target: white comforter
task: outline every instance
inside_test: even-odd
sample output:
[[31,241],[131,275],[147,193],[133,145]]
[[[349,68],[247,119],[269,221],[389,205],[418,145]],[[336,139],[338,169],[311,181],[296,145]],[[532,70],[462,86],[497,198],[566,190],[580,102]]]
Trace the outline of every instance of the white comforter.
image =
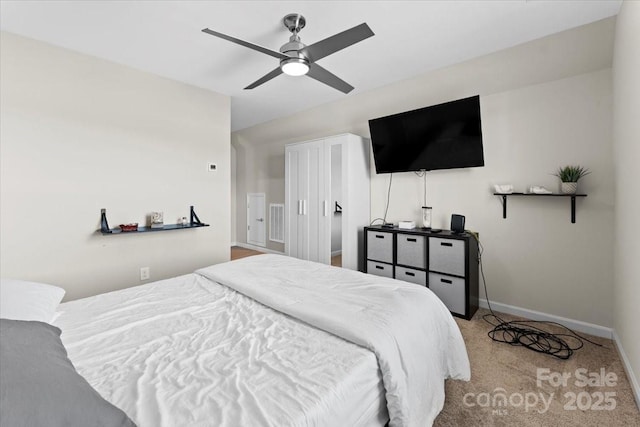
[[232,288],[266,305],[368,349],[376,354],[382,374],[391,426],[430,426],[444,404],[444,378],[469,380],[470,368],[465,346],[461,334],[450,313],[438,298],[426,288],[402,282],[277,255],[262,255],[200,269],[196,273]]
[[62,340],[75,367],[102,396],[123,410],[141,427],[251,427],[258,426],[286,427],[383,426],[387,418],[383,388],[375,356],[371,351],[269,308],[227,287],[196,274],[191,274],[61,304],[55,324],[62,329]]

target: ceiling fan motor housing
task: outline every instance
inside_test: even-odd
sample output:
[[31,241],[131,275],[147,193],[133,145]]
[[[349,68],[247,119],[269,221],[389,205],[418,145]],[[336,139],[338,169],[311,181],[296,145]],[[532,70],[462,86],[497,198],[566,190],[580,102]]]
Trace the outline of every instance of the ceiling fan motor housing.
[[291,62],[305,63],[308,67],[310,60],[302,53],[302,49],[306,47],[300,40],[298,33],[305,26],[306,22],[305,18],[301,15],[296,13],[286,15],[283,19],[283,24],[292,34],[288,43],[286,43],[280,48],[280,52],[292,58],[297,58],[293,61],[286,59],[281,59],[280,63],[281,65]]
[[[307,46],[302,43],[297,35],[292,35],[289,42],[284,44],[280,49],[280,52],[284,54],[293,58],[299,58],[305,60],[307,63],[309,59],[300,51]],[[284,58],[281,62],[286,60]]]

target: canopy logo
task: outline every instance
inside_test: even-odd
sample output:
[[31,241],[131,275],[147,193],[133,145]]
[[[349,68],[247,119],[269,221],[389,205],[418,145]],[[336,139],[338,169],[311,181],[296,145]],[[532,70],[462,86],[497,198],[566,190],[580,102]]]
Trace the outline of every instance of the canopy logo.
[[548,394],[548,399],[544,392],[537,393],[533,392],[521,393],[513,393],[507,396],[506,390],[502,388],[495,388],[492,393],[484,392],[476,394],[472,393],[468,393],[464,395],[463,400],[464,405],[468,407],[472,407],[476,406],[486,408],[493,408],[492,414],[497,415],[508,415],[508,407],[524,407],[526,412],[535,409],[541,414],[546,413],[554,397],[554,393]]
[[[538,368],[536,374],[536,384],[539,389],[551,387],[557,388],[571,386],[581,388],[589,387],[589,391],[568,391],[563,394],[558,394],[558,399],[564,399],[564,410],[579,410],[610,411],[615,409],[617,405],[615,391],[599,390],[591,391],[595,388],[605,388],[617,386],[618,376],[613,372],[607,372],[605,368],[593,372],[583,368],[579,368],[572,372],[553,372],[547,368]],[[467,407],[491,408],[493,415],[508,415],[509,409],[522,407],[527,412],[536,410],[539,414],[545,414],[556,396],[556,392],[546,393],[542,391],[537,392],[515,393],[508,394],[504,388],[496,388],[492,392],[470,393],[465,394],[463,398],[463,404]]]

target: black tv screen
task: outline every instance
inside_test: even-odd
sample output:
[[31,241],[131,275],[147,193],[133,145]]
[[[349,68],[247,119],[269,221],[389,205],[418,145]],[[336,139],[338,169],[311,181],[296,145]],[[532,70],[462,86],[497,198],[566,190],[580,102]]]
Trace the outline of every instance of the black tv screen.
[[369,125],[375,164],[377,173],[401,172],[474,167],[484,166],[483,147],[479,96],[467,98],[375,119],[369,120]]

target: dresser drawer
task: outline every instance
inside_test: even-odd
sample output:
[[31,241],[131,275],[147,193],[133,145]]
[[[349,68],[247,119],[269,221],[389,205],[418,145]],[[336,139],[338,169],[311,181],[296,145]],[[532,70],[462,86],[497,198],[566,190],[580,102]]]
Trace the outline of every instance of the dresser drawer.
[[397,240],[397,264],[423,269],[426,269],[426,246],[425,242],[426,240],[425,236],[421,236],[408,234],[403,234],[399,233],[396,238]]
[[465,302],[466,297],[465,288],[465,279],[434,273],[429,273],[428,278],[428,286],[440,299],[451,312],[464,316],[465,314]]
[[389,264],[386,264],[373,261],[367,261],[367,273],[384,277],[393,278],[393,266]]
[[418,270],[397,266],[395,268],[395,279],[401,280],[417,284],[424,286],[426,286],[427,272]]
[[455,275],[465,277],[465,241],[463,240],[429,237],[429,270],[447,274]]
[[386,232],[372,231],[371,230],[367,232],[367,259],[389,263],[393,263],[393,233]]

